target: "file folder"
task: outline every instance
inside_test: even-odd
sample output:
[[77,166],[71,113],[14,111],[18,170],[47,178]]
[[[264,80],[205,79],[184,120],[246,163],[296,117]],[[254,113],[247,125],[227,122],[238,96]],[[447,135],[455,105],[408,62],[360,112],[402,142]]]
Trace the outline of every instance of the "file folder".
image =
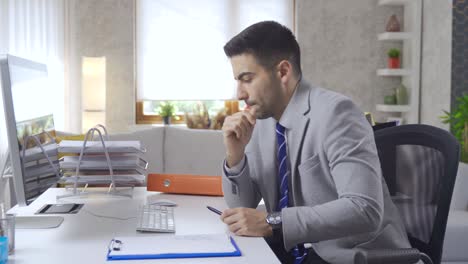
[[232,257],[241,256],[241,253],[233,238],[225,234],[209,234],[211,235],[161,236],[122,237],[112,239],[109,244],[107,260],[158,259],[179,258],[193,258],[216,257]]
[[223,196],[222,185],[222,180],[221,176],[188,175],[186,174],[149,174],[147,180],[147,191],[155,191],[169,193],[216,196]]

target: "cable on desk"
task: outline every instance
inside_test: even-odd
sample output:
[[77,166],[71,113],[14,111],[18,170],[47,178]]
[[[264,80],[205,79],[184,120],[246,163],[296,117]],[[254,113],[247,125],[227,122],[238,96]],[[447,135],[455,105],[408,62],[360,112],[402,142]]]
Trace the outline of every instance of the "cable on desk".
[[84,208],[81,209],[85,212],[86,212],[91,215],[96,217],[101,218],[111,219],[125,221],[133,219],[135,219],[138,217],[132,217],[124,218],[111,216],[101,215],[94,213]]

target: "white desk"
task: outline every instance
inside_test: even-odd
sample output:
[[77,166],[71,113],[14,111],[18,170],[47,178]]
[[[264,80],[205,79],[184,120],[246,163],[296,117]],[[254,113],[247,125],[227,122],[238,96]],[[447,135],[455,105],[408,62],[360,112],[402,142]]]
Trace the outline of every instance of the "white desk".
[[90,212],[101,215],[125,218],[136,216],[138,206],[144,204],[148,196],[169,199],[178,203],[175,212],[176,235],[226,233],[227,227],[219,220],[219,216],[205,208],[207,204],[220,209],[225,209],[226,205],[222,197],[214,197],[164,194],[153,192],[147,192],[145,187],[138,187],[133,190],[133,198],[101,196],[95,196],[87,198],[67,198],[56,201],[57,194],[65,194],[65,189],[53,188],[48,190],[29,206],[20,208],[16,207],[9,211],[21,215],[32,215],[46,203],[63,203],[72,202],[85,204],[77,215],[63,215],[66,220],[56,229],[16,229],[16,238],[15,253],[9,256],[9,263],[21,264],[26,263],[78,263],[115,263],[119,264],[130,263],[249,263],[280,263],[263,238],[233,236],[242,253],[242,257],[176,259],[125,261],[106,261],[108,242],[115,236],[165,236],[174,234],[147,233],[143,234],[136,232],[136,219],[120,220],[95,217]]

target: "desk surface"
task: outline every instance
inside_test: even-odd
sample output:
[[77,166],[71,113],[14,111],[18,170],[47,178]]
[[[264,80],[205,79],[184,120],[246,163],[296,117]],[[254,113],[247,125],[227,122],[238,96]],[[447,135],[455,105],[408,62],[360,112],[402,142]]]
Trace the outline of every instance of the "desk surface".
[[[94,195],[87,198],[67,198],[56,200],[56,195],[65,193],[65,189],[53,188],[48,190],[28,207],[14,208],[10,211],[19,215],[32,215],[46,203],[84,203],[84,206],[77,215],[63,215],[66,220],[56,229],[16,229],[16,236],[15,253],[9,256],[9,263],[113,263],[106,261],[108,242],[115,236],[169,236],[174,234],[147,233],[143,234],[136,232],[136,220],[137,208],[149,199],[169,199],[178,203],[175,212],[176,235],[227,233],[227,227],[219,220],[219,216],[205,208],[207,204],[220,209],[225,209],[226,205],[222,197],[214,197],[164,194],[155,192],[147,192],[145,187],[134,188],[132,198],[116,197],[101,195]],[[280,263],[263,238],[233,236],[242,252],[243,257],[219,258],[179,259],[124,261],[119,261],[114,263],[247,263]],[[121,220],[98,217],[92,214],[122,218],[132,218],[127,220]]]

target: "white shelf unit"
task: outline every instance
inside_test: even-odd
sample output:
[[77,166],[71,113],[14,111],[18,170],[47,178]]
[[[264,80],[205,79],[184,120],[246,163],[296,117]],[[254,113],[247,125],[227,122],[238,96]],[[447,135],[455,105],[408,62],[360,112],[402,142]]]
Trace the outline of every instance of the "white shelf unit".
[[377,110],[383,112],[407,112],[411,110],[411,107],[408,105],[393,105],[377,104],[376,107]]
[[379,5],[383,6],[384,5],[394,6],[398,6],[410,4],[414,0],[379,0]]
[[385,41],[395,41],[408,40],[412,39],[413,35],[413,33],[411,32],[386,32],[378,35],[378,40]]
[[401,41],[403,46],[402,53],[402,69],[377,69],[377,75],[384,78],[389,77],[399,77],[408,90],[408,105],[392,105],[376,104],[377,111],[386,112],[396,112],[401,113],[405,123],[419,123],[420,83],[421,47],[422,2],[422,0],[379,0],[378,4],[381,6],[402,6],[404,15],[403,20],[403,32],[385,32],[378,34],[377,39],[380,41]]
[[407,69],[381,69],[377,70],[377,75],[380,76],[409,76],[411,75],[411,71]]

